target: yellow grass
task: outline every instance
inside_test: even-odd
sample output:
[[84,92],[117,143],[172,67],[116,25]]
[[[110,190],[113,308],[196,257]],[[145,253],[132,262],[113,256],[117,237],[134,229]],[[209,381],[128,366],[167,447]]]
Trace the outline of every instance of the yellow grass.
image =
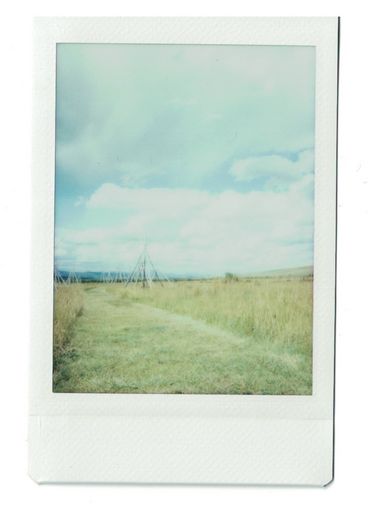
[[59,286],[55,295],[54,348],[54,392],[86,392],[221,394],[312,394],[312,278],[301,278],[271,277],[273,278],[226,279],[157,283],[150,288],[129,285],[96,283]]
[[194,318],[244,336],[253,336],[264,341],[290,345],[310,351],[312,344],[312,278],[250,278],[232,282],[221,279],[216,280],[185,282],[166,283],[162,286],[155,283],[149,291],[138,286],[130,286],[121,291],[122,298],[131,299]]
[[74,325],[77,319],[83,313],[83,290],[80,284],[73,284],[69,285],[59,284],[55,286],[54,303],[54,331],[53,335],[54,339],[53,345],[54,357],[54,366],[57,364],[63,354],[65,354],[70,346]]

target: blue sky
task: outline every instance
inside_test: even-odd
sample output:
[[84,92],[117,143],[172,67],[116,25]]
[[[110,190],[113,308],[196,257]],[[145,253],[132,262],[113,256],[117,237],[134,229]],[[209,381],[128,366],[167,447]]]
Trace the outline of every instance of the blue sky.
[[58,44],[57,57],[56,168],[56,262],[60,269],[91,270],[130,270],[146,238],[151,256],[158,267],[166,272],[220,274],[229,271],[240,273],[313,264],[314,93],[315,73],[315,55],[313,47],[74,44]]

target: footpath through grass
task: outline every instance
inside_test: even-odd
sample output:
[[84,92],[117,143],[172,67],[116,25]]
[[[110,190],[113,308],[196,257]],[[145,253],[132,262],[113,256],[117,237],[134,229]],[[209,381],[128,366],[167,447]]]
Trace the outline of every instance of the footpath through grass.
[[[311,314],[306,316],[307,302],[311,305],[311,282],[299,282],[305,285],[296,287],[293,281],[280,295],[280,289],[263,287],[257,291],[258,285],[254,285],[252,298],[252,287],[245,283],[231,284],[214,289],[217,283],[171,283],[170,288],[156,285],[151,289],[131,288],[125,289],[116,284],[79,285],[83,294],[83,313],[76,318],[68,349],[54,363],[54,392],[65,392],[231,394],[312,394]],[[254,302],[249,311],[256,317],[246,329],[245,310],[247,291],[249,303]],[[269,334],[260,332],[262,317],[257,318],[256,309],[261,313],[262,305],[269,308],[269,313],[263,312],[263,324]],[[272,329],[271,316],[279,312],[284,324]],[[244,301],[235,310],[231,300],[238,301],[241,293]],[[282,304],[291,307],[282,315]],[[55,307],[62,306],[56,294]],[[72,284],[63,291],[75,291]],[[270,297],[263,305],[266,295]],[[274,316],[274,325],[279,323]],[[290,303],[285,300],[290,295]]]

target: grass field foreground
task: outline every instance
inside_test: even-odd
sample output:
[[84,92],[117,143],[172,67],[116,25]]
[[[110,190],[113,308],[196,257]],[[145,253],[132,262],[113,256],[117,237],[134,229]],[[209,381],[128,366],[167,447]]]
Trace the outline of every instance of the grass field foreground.
[[[224,279],[174,282],[155,284],[149,289],[140,287],[98,283],[66,286],[56,293],[55,306],[55,322],[56,344],[65,345],[54,350],[58,356],[54,360],[54,391],[61,392],[182,393],[193,394],[312,394],[312,278],[273,278],[252,278],[229,281]],[[72,355],[64,354],[66,344]],[[67,341],[61,339],[64,330],[67,334]]]
[[312,345],[312,278],[249,278],[232,281],[222,279],[199,281],[186,281],[153,285],[149,291],[137,285],[124,288],[121,292],[121,298],[144,303],[203,321],[242,336],[252,336],[265,343],[271,342],[289,346],[310,353]]

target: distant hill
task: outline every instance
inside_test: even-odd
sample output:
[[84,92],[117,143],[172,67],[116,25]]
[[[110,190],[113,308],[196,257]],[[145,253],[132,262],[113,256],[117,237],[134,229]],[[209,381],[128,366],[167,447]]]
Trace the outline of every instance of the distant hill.
[[[77,277],[79,281],[84,282],[101,282],[105,280],[106,276],[108,276],[112,279],[117,279],[122,281],[126,281],[129,277],[131,273],[130,272],[100,271],[82,271],[70,272],[67,270],[59,270],[58,274],[64,281],[68,280],[69,274],[72,274]],[[209,277],[197,274],[185,274],[165,273],[164,276],[170,280],[174,281],[187,280],[192,280],[205,279]]]
[[267,277],[300,277],[313,276],[313,266],[305,266],[301,267],[291,268],[273,270],[247,274],[248,277],[254,276]]
[[[236,274],[239,278],[246,277],[302,277],[313,276],[313,266],[303,266],[294,268],[280,269],[240,274],[241,273]],[[130,273],[126,272],[119,273],[115,272],[93,271],[78,272],[80,271],[74,273],[81,282],[96,282],[103,281],[108,274],[113,278],[117,276],[123,280],[128,280]],[[195,274],[184,274],[166,273],[165,275],[168,279],[173,281],[211,279],[224,276],[214,276]],[[58,273],[63,280],[68,280],[69,272],[61,269]]]

